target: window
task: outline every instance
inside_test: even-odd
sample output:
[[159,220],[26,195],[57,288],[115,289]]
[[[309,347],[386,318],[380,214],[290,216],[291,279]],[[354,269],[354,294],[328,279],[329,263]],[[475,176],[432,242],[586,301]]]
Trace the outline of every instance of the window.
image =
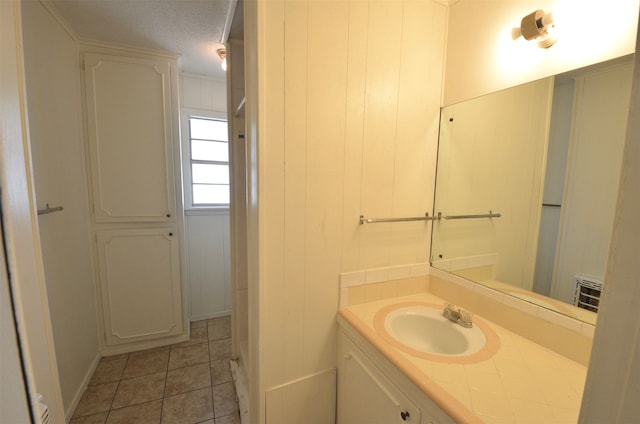
[[229,162],[227,120],[193,117],[189,117],[190,162],[192,199],[192,206],[228,206],[230,197],[229,184]]

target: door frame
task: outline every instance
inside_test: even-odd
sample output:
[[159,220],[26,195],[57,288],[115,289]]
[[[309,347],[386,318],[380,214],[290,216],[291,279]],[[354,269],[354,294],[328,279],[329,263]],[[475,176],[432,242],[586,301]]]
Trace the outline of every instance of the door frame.
[[66,423],[59,381],[41,251],[29,137],[24,69],[21,18],[21,0],[0,1],[0,185],[2,189],[2,218],[5,235],[6,257],[19,343],[23,354],[24,373],[29,394],[31,412],[39,423],[40,412],[38,401],[38,393],[42,394],[53,422]]

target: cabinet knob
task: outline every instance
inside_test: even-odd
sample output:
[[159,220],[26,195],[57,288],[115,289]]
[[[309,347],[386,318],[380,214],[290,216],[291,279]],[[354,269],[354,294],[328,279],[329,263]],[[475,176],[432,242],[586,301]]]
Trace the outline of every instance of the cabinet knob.
[[344,355],[344,359],[347,360],[351,358],[351,354],[348,353]]
[[172,236],[173,236],[173,233],[171,232],[167,235]]
[[171,216],[170,212],[169,214],[168,212],[166,215],[167,218],[170,218]]
[[407,421],[410,417],[410,413],[407,411],[402,411],[400,414],[401,417],[403,421]]

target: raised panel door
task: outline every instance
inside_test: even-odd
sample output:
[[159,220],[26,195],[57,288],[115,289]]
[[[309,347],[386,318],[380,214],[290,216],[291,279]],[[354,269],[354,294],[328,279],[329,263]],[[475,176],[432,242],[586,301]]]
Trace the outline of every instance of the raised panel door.
[[102,301],[105,320],[106,343],[112,345],[182,334],[181,294],[177,229],[168,227],[151,229],[104,230],[96,232]]
[[154,222],[175,220],[174,158],[172,144],[171,81],[171,68],[169,60],[136,58],[96,53],[85,53],[84,58],[87,126],[94,215],[96,223],[119,222]]
[[345,335],[341,333],[340,340],[338,386],[338,424],[375,424],[412,423],[416,424],[421,422],[421,411],[396,388]]

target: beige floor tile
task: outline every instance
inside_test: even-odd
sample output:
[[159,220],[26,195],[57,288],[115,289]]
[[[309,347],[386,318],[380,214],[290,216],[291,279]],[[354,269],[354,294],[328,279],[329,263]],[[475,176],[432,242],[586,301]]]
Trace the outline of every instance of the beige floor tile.
[[219,385],[213,386],[213,397],[215,417],[221,417],[238,412],[238,405],[237,405],[235,388],[233,383],[224,383]]
[[142,354],[131,356],[128,360],[122,378],[127,379],[153,374],[166,371],[168,366],[169,350],[162,350],[142,355]]
[[193,329],[192,329],[190,333],[190,342],[204,342],[208,340],[208,331],[206,327],[201,327]]
[[125,358],[125,359],[130,355],[127,353],[123,353],[125,354],[122,354],[107,356],[102,357],[101,360],[103,362],[114,360],[117,360]]
[[236,413],[232,414],[216,418],[215,420],[215,424],[239,424],[241,423],[239,413]]
[[122,374],[128,358],[124,357],[123,358],[111,360],[101,360],[96,369],[89,383],[90,386],[111,382],[118,381],[122,378]]
[[114,398],[119,383],[116,382],[93,386],[88,387],[81,399],[74,413],[74,418],[86,416],[108,411]]
[[215,385],[232,381],[232,376],[229,364],[229,359],[219,359],[217,360],[212,360],[210,363],[211,367],[211,371],[212,385]]
[[75,418],[71,420],[69,424],[104,424],[108,416],[108,412],[103,412],[98,414],[97,414],[79,418]]
[[231,356],[231,339],[223,339],[209,342],[210,360],[214,360],[228,358]]
[[205,388],[165,398],[164,401],[162,415],[162,423],[169,424],[193,424],[212,419],[213,417],[213,408],[211,388]]
[[159,424],[160,422],[163,401],[161,400],[162,399],[150,402],[119,409],[115,409],[110,411],[106,424]]
[[208,340],[218,340],[232,337],[231,336],[231,329],[229,325],[208,325],[207,330],[208,328]]
[[230,325],[231,323],[231,317],[232,316],[229,315],[225,316],[209,319],[207,321],[207,325]]
[[132,359],[137,358],[141,356],[145,356],[149,354],[158,352],[169,351],[170,349],[170,345],[165,345],[167,346],[162,346],[154,348],[139,351],[133,352],[129,354],[129,359]]
[[209,363],[203,363],[168,371],[165,389],[165,396],[171,396],[211,386],[210,368]]
[[202,327],[206,327],[207,325],[207,320],[202,320],[198,321],[194,321],[190,322],[190,325],[191,329],[196,328]]
[[236,395],[229,364],[231,353],[231,339],[230,316],[191,322],[191,338],[188,342],[102,358],[69,424],[155,424],[159,423],[214,424],[240,424]]
[[169,362],[169,369],[174,369],[209,361],[209,355],[207,342],[185,347],[174,346],[171,350]]
[[190,332],[190,340],[172,345],[176,347],[182,347],[189,346],[201,343],[204,343],[208,341],[208,335],[207,326],[192,328]]
[[115,409],[160,399],[163,397],[164,391],[166,372],[158,373],[136,378],[123,380],[121,381],[111,407]]

